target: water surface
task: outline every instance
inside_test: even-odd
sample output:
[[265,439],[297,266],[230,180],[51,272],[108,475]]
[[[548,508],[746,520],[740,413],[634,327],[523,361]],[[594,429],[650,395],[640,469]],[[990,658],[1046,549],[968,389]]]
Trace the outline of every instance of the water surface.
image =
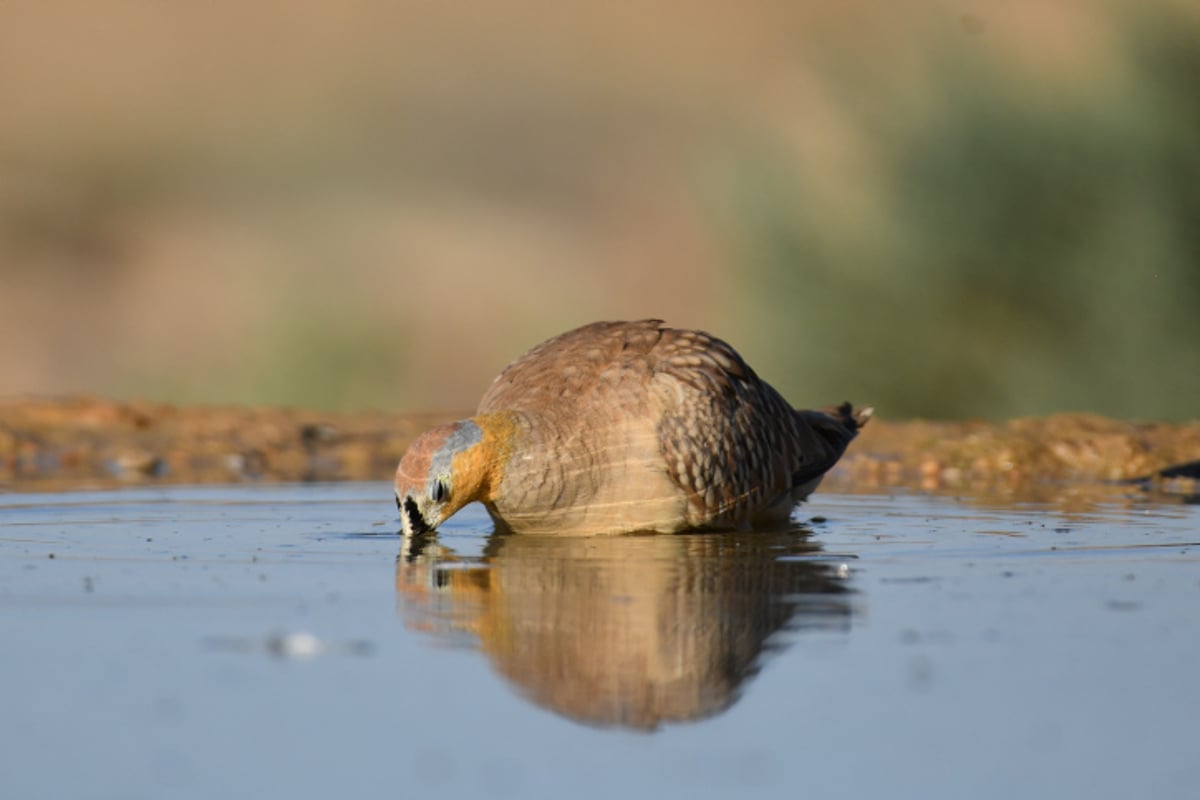
[[193,488],[0,496],[0,716],[0,797],[412,796],[607,797],[773,795],[985,797],[1191,797],[1200,781],[1200,508],[1186,505],[1101,505],[1074,515],[1040,506],[994,507],[942,498],[818,495],[799,511],[795,529],[766,534],[554,539],[491,536],[486,514],[467,508],[434,539],[403,542],[384,484]]

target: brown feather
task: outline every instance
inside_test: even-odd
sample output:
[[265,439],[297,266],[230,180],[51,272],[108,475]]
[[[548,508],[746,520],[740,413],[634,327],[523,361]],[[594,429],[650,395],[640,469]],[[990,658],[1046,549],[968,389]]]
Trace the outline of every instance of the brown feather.
[[484,500],[494,517],[515,530],[616,532],[639,529],[733,528],[783,521],[840,457],[870,412],[854,413],[847,403],[834,411],[796,411],[725,342],[700,331],[672,329],[655,319],[635,322],[602,322],[579,328],[542,343],[512,363],[494,381],[480,402],[478,414],[504,413],[517,420],[522,440],[503,466],[503,478]]

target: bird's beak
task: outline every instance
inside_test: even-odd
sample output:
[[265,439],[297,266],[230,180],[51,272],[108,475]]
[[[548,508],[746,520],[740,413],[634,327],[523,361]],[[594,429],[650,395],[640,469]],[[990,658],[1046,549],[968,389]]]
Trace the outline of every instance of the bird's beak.
[[397,496],[397,504],[400,510],[402,525],[406,533],[413,535],[419,535],[427,532],[432,529],[421,514],[417,503],[412,496],[408,494],[402,502]]

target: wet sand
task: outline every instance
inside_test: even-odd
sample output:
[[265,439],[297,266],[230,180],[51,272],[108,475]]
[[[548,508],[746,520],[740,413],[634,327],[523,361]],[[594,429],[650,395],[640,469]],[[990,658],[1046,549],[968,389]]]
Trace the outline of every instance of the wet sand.
[[[47,491],[124,485],[359,480],[387,480],[412,438],[432,425],[469,415],[469,411],[414,413],[385,412],[335,413],[280,408],[182,407],[150,402],[123,402],[87,397],[58,399],[20,398],[0,401],[0,488],[24,491]],[[883,414],[874,418],[826,481],[825,489],[847,492],[900,489],[1002,496],[1011,499],[1051,500],[1134,489],[1194,500],[1200,488],[1200,441],[1200,422],[1181,424],[1121,421],[1082,413],[996,422],[891,421]]]

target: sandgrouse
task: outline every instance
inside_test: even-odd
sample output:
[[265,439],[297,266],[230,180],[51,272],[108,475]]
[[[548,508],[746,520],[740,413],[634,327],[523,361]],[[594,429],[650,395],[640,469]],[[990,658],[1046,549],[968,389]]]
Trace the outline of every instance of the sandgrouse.
[[469,502],[482,501],[500,531],[586,535],[647,531],[671,532],[693,529],[745,529],[785,523],[795,505],[813,491],[871,415],[871,408],[855,412],[848,402],[828,411],[794,410],[776,390],[759,378],[728,343],[702,332],[669,328],[657,319],[632,322],[599,322],[553,337],[514,361],[492,382],[473,417],[428,430],[414,442],[397,466],[395,492],[405,535],[433,530]]

